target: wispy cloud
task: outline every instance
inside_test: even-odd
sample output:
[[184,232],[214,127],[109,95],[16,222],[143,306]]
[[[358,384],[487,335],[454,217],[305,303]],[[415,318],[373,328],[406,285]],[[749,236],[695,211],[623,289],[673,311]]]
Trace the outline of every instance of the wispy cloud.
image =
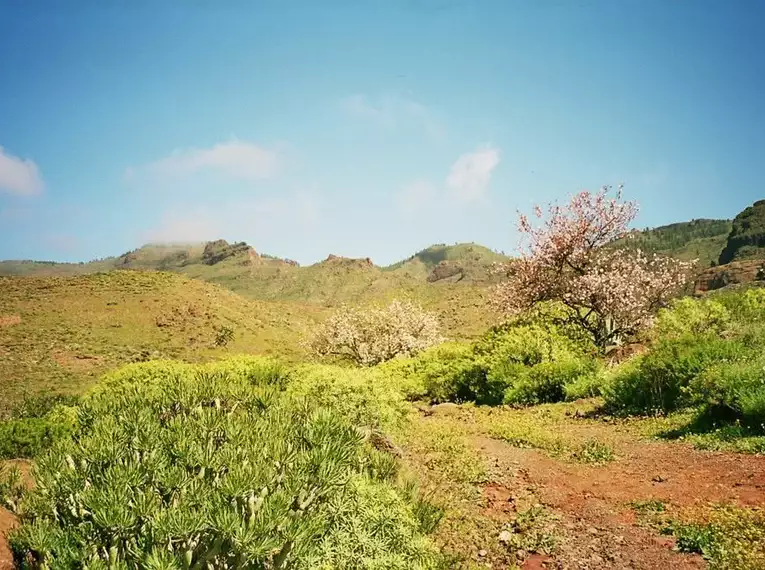
[[443,138],[445,131],[443,125],[434,115],[431,109],[420,103],[406,97],[395,95],[389,95],[374,99],[362,94],[355,94],[341,100],[341,107],[351,116],[357,119],[366,120],[387,128],[397,127],[404,124],[417,123],[431,136],[435,138]]
[[284,161],[283,150],[266,148],[250,142],[236,140],[220,143],[208,148],[176,150],[170,155],[141,167],[129,167],[125,172],[126,179],[131,180],[142,172],[164,180],[182,178],[205,172],[211,172],[232,179],[247,181],[256,181],[274,177],[281,171]]
[[435,185],[425,179],[415,180],[400,187],[394,194],[394,201],[399,212],[406,218],[424,210],[435,211],[453,210],[481,200],[488,192],[492,174],[500,161],[500,150],[490,146],[485,146],[459,156],[452,165],[443,185]]
[[474,151],[461,155],[453,164],[446,180],[446,185],[457,199],[463,202],[472,202],[480,199],[487,193],[493,171],[500,162],[500,154],[499,150],[490,146],[485,146]]
[[8,153],[0,146],[0,192],[6,192],[14,195],[23,196],[30,196],[42,193],[44,189],[44,183],[37,166],[32,160],[20,158]]

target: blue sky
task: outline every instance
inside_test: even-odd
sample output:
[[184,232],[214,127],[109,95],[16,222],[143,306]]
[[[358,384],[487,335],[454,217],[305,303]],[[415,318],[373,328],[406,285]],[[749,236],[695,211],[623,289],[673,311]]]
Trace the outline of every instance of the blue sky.
[[640,201],[639,228],[701,217],[730,217],[765,194],[761,173],[765,158],[765,38],[760,29],[765,7],[761,1],[571,0],[400,0],[95,2],[0,0],[0,258],[80,260],[119,254],[149,241],[246,240],[258,250],[311,263],[330,254],[371,257],[378,264],[388,264],[434,242],[474,241],[510,252],[516,247],[515,211],[605,184],[625,183],[625,196]]

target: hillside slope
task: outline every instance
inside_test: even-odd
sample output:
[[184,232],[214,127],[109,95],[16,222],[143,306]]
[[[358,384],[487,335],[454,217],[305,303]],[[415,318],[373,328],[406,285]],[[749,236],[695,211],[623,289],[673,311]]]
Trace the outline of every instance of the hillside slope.
[[[322,313],[317,309],[291,304],[265,303],[248,300],[221,287],[169,273],[155,272],[115,271],[110,273],[70,277],[0,277],[0,388],[5,404],[21,395],[23,390],[64,392],[84,388],[104,371],[122,363],[160,357],[175,357],[192,361],[208,359],[239,352],[287,355],[294,358],[300,355],[299,340]],[[234,333],[225,347],[216,340],[228,329]]]
[[59,264],[44,262],[0,261],[0,275],[59,276],[80,275],[115,269],[159,270],[179,273],[188,277],[218,284],[252,299],[292,301],[332,307],[345,303],[353,304],[386,299],[401,292],[427,297],[440,295],[440,290],[424,291],[435,284],[481,285],[491,281],[491,265],[507,258],[477,244],[436,245],[425,249],[406,260],[385,268],[378,267],[369,259],[354,259],[331,255],[319,263],[303,267],[292,261],[258,253],[244,242],[230,244],[222,239],[204,244],[172,245],[150,244],[116,257],[83,264]]
[[617,246],[626,246],[638,248],[644,251],[666,255],[687,261],[698,259],[698,267],[702,269],[716,263],[727,241],[732,225],[731,220],[717,219],[697,219],[687,222],[676,223],[640,231],[636,230],[617,242]]
[[765,199],[756,202],[737,215],[733,221],[731,231],[724,248],[719,257],[719,264],[725,264],[734,261],[740,261],[748,259],[765,259]]

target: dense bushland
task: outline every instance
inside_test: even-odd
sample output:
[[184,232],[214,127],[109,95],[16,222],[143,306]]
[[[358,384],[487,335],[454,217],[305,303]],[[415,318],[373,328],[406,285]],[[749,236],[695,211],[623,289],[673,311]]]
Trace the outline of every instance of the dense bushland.
[[615,412],[638,413],[667,412],[689,406],[697,407],[708,418],[718,421],[739,421],[755,429],[765,431],[765,361],[762,356],[765,345],[765,289],[752,289],[742,292],[728,292],[700,300],[688,299],[677,301],[671,309],[660,311],[651,351],[614,370],[604,388],[606,407]]
[[[35,487],[20,500],[6,501],[18,511],[22,524],[11,536],[12,547],[23,568],[433,568],[439,560],[426,535],[438,521],[438,510],[420,499],[415,487],[398,482],[396,458],[372,447],[358,426],[341,412],[347,389],[334,386],[326,369],[317,371],[325,398],[319,405],[304,396],[309,371],[303,369],[292,386],[288,372],[272,360],[253,358],[200,366],[166,362],[132,365],[107,376],[77,407],[77,423],[72,436],[60,439],[36,460]],[[360,410],[354,420],[376,424],[394,421],[396,402],[377,399],[376,387],[369,383],[367,408],[378,410],[380,418]],[[351,377],[339,377],[341,386]]]
[[502,403],[524,405],[558,401],[600,394],[596,379],[600,367],[592,355],[595,347],[584,338],[569,335],[566,330],[538,319],[527,319],[508,323],[490,330],[473,344],[447,343],[429,349],[412,358],[395,360],[379,367],[388,374],[402,378],[408,395],[424,397],[435,403],[472,401],[480,404],[495,405]]

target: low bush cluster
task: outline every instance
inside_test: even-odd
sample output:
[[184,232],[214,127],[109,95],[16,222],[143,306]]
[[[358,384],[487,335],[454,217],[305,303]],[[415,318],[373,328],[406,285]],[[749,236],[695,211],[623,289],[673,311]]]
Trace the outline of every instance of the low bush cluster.
[[11,411],[9,419],[0,423],[0,459],[31,458],[49,448],[55,441],[68,436],[75,430],[77,420],[75,406],[77,398],[69,396],[55,395],[26,397]]
[[[333,384],[330,369],[296,371],[294,378],[271,359],[249,358],[198,366],[167,362],[131,365],[107,376],[77,407],[73,437],[60,438],[37,459],[36,484],[15,506],[22,524],[10,536],[17,563],[23,568],[400,568],[436,568],[441,562],[427,535],[439,521],[439,509],[420,499],[415,487],[401,484],[395,457],[373,448],[353,421],[384,424],[397,414],[392,398],[375,391],[373,378],[349,386],[347,377]],[[350,419],[344,413],[366,398],[389,404],[390,410],[376,417],[367,410]],[[309,377],[319,382],[320,390],[306,389]],[[356,402],[345,401],[355,392]]]
[[515,322],[490,330],[474,344],[447,343],[428,349],[414,358],[394,361],[381,366],[387,373],[397,375],[409,384],[407,392],[414,397],[423,396],[434,402],[473,402],[486,405],[508,404],[517,405],[528,405],[594,396],[600,394],[600,372],[597,363],[581,340],[572,338],[557,327],[530,322]]
[[605,394],[606,407],[614,413],[664,413],[687,407],[698,407],[701,414],[715,421],[737,421],[751,428],[765,432],[765,361],[762,350],[765,345],[765,289],[751,289],[746,291],[721,294],[701,300],[681,299],[672,308],[660,312],[654,335],[654,342],[649,352],[617,368],[606,383]]

